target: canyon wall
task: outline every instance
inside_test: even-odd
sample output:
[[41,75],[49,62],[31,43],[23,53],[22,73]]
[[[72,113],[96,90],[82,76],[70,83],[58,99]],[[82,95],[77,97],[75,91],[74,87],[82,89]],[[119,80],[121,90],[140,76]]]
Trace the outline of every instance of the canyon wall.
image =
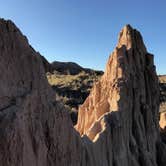
[[166,149],[165,144],[161,141],[159,133],[158,119],[159,99],[158,82],[153,61],[153,56],[147,52],[140,34],[129,25],[125,26],[120,34],[118,45],[108,61],[104,75],[99,82],[95,84],[89,96],[85,102],[80,108],[78,122],[74,129],[69,115],[62,103],[57,102],[53,92],[47,81],[41,57],[28,43],[28,40],[12,22],[1,19],[0,22],[0,121],[0,166],[99,166],[165,166],[166,160]]
[[48,83],[45,74],[42,61],[39,54],[29,45],[27,39],[11,21],[0,20],[0,98],[0,166],[72,166],[76,166],[80,165],[80,156],[81,148],[80,150],[81,143],[79,135],[74,129],[70,118],[67,112],[64,108],[62,104],[57,102],[51,88]]

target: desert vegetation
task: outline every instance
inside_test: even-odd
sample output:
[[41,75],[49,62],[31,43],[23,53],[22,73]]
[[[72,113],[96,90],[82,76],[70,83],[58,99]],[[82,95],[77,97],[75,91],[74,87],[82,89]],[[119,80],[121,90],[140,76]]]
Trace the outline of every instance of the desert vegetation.
[[94,83],[95,82],[99,80],[102,74],[102,72],[99,73],[99,72],[94,71],[89,73],[89,72],[82,71],[79,73],[74,75],[68,74],[62,74],[54,70],[54,72],[53,73],[47,72],[47,77],[48,81],[52,87],[55,92],[56,96],[56,99],[60,100],[65,106],[71,115],[73,123],[76,124],[77,118],[77,114],[79,105],[83,103],[89,94],[92,87]]

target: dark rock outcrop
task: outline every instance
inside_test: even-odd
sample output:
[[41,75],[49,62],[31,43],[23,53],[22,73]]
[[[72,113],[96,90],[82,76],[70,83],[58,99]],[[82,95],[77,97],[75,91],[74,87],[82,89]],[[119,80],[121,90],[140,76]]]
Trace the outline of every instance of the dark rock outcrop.
[[82,72],[89,73],[89,74],[94,73],[98,75],[102,74],[104,72],[100,71],[97,71],[92,69],[84,68],[76,63],[72,62],[63,62],[55,61],[51,63],[51,64],[53,71],[58,71],[59,73],[69,75],[67,74],[72,75],[76,75]]
[[0,84],[0,166],[68,166],[76,166],[80,165],[80,154],[77,152],[81,152],[80,146],[81,142],[75,130],[73,129],[70,117],[61,104],[55,101],[55,98],[46,78],[45,73],[40,55],[34,51],[30,45],[29,45],[27,40],[11,21],[7,21],[0,19],[0,77],[1,75]]
[[61,73],[66,74],[75,75],[81,72],[82,70],[83,72],[83,68],[77,64],[73,62],[63,62],[55,61],[51,64],[53,67],[53,69]]
[[52,66],[47,60],[44,56],[40,56],[43,64],[44,69],[46,73],[49,72],[53,72],[53,67]]
[[63,105],[57,101],[51,88],[45,76],[45,72],[40,55],[29,45],[27,40],[11,21],[6,21],[1,19],[0,22],[0,121],[0,165],[5,166],[102,166],[165,166],[166,160],[166,150],[165,146],[161,141],[158,128],[158,111],[159,103],[158,82],[153,63],[153,57],[147,53],[140,35],[137,31],[128,26],[124,28],[120,35],[119,43],[115,51],[109,59],[104,76],[93,88],[91,94],[80,109],[79,120],[76,129],[85,137],[81,137],[73,127],[71,120]]

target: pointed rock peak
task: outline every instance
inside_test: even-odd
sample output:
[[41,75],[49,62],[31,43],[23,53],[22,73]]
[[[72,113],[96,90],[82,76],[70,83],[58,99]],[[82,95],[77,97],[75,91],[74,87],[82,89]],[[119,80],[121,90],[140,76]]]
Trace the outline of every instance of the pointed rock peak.
[[[79,109],[78,120],[76,128],[80,133],[80,135],[87,135],[91,140],[95,140],[104,127],[102,128],[99,124],[103,123],[102,119],[104,118],[107,113],[118,112],[129,110],[132,112],[131,105],[134,105],[136,103],[135,98],[133,99],[133,94],[137,95],[136,99],[138,99],[138,108],[135,108],[135,110],[139,110],[141,105],[146,105],[146,98],[148,89],[146,88],[151,85],[155,87],[154,89],[157,93],[157,84],[151,80],[152,79],[156,80],[156,76],[154,71],[153,56],[150,56],[146,50],[140,33],[129,25],[126,25],[120,33],[119,38],[118,45],[110,56],[106,66],[105,72],[103,76],[99,82],[94,85],[89,96],[84,103]],[[151,78],[149,82],[145,79],[149,79],[149,73],[153,73]],[[155,99],[157,100],[157,95]]]
[[124,27],[121,31],[119,35],[118,46],[119,47],[121,47],[123,45],[127,46],[127,48],[131,47],[132,41],[132,36],[133,28],[128,24],[125,26]]
[[121,31],[123,35],[132,34],[130,33],[134,30],[130,24],[126,24],[122,29]]
[[134,49],[137,45],[137,49],[138,48],[146,50],[142,37],[140,33],[140,32],[133,28],[132,27],[132,26],[128,24],[124,26],[124,27],[121,31],[119,35],[119,38],[117,46],[119,48],[123,46],[123,45],[126,46],[127,49],[129,49],[133,47]]
[[19,30],[14,23],[10,20],[5,20],[2,18],[0,18],[0,31],[2,32],[6,31],[7,32],[15,32],[19,31]]

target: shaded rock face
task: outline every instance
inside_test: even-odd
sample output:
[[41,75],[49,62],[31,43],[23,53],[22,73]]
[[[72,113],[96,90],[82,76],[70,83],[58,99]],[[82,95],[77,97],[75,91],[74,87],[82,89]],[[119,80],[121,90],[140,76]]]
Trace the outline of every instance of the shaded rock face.
[[[141,36],[139,32],[127,24],[120,33],[117,46],[108,61],[104,75],[99,82],[95,84],[89,96],[79,110],[78,118],[78,122],[75,128],[78,130],[81,136],[87,136],[95,144],[103,144],[101,149],[107,149],[105,156],[108,162],[109,155],[112,164],[117,166],[126,165],[136,165],[134,166],[142,165],[146,166],[153,165],[165,165],[166,163],[164,156],[165,147],[161,141],[158,130],[159,94],[158,78],[157,77],[153,60],[153,55],[149,54],[146,49]],[[101,143],[104,139],[106,142]],[[110,165],[108,163],[104,165]],[[110,136],[108,140],[108,135]]]
[[69,116],[66,112],[61,104],[55,101],[51,87],[48,84],[45,74],[42,61],[39,54],[35,52],[29,44],[27,40],[11,21],[7,21],[0,19],[0,77],[1,75],[0,84],[0,166],[63,166],[67,165],[72,166],[76,166],[80,165],[80,155],[77,151],[81,152],[79,138],[74,130]]
[[46,73],[48,72],[52,72],[53,71],[53,67],[52,66],[47,60],[44,56],[40,56],[43,64],[44,69]]
[[11,21],[7,21],[0,19],[0,73],[1,77],[0,82],[0,165],[5,166],[102,166],[165,166],[166,152],[165,146],[161,141],[158,130],[158,108],[159,104],[158,97],[158,82],[153,63],[153,57],[147,53],[140,34],[129,26],[127,26],[122,30],[117,48],[109,59],[104,76],[93,88],[90,95],[80,109],[78,123],[76,128],[83,137],[81,138],[77,131],[73,128],[70,117],[61,103],[57,102],[50,86],[49,86],[46,78],[42,60],[39,54],[29,45],[27,40]]

